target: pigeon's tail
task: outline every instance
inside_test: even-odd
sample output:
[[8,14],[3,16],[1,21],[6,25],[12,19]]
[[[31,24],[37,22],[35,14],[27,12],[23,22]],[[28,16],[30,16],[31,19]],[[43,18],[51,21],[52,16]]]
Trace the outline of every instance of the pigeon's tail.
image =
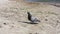
[[40,20],[36,20],[39,22],[40,22]]

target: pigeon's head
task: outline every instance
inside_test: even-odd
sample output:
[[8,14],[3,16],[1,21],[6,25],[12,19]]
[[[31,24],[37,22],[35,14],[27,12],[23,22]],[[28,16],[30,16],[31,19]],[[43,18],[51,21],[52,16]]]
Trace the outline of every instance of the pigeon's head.
[[30,14],[30,12],[27,12],[27,14]]
[[29,13],[31,12],[27,12],[28,15],[31,16],[33,16]]

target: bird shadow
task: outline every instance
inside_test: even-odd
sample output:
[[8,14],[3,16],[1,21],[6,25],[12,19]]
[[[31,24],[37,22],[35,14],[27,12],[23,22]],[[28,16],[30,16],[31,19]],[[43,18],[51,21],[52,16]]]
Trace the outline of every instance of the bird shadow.
[[23,21],[17,21],[20,22],[30,24],[39,24],[37,23],[29,22]]

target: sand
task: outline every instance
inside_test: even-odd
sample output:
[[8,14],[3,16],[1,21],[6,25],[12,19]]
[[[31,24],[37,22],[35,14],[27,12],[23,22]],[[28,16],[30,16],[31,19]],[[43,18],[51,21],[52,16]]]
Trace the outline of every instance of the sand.
[[[0,2],[0,34],[60,34],[60,7],[57,7],[53,5],[46,3],[32,3],[24,2],[20,0],[1,0],[5,2]],[[34,17],[38,18],[41,22],[36,22],[39,24],[29,24],[29,20],[27,18],[27,12],[30,12]],[[28,23],[25,23],[26,22]]]

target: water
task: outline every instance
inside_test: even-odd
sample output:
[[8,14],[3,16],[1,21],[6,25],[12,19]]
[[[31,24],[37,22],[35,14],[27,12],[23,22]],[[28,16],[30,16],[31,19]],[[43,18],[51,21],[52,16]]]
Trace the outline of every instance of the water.
[[26,0],[24,1],[33,2],[60,2],[60,0]]

